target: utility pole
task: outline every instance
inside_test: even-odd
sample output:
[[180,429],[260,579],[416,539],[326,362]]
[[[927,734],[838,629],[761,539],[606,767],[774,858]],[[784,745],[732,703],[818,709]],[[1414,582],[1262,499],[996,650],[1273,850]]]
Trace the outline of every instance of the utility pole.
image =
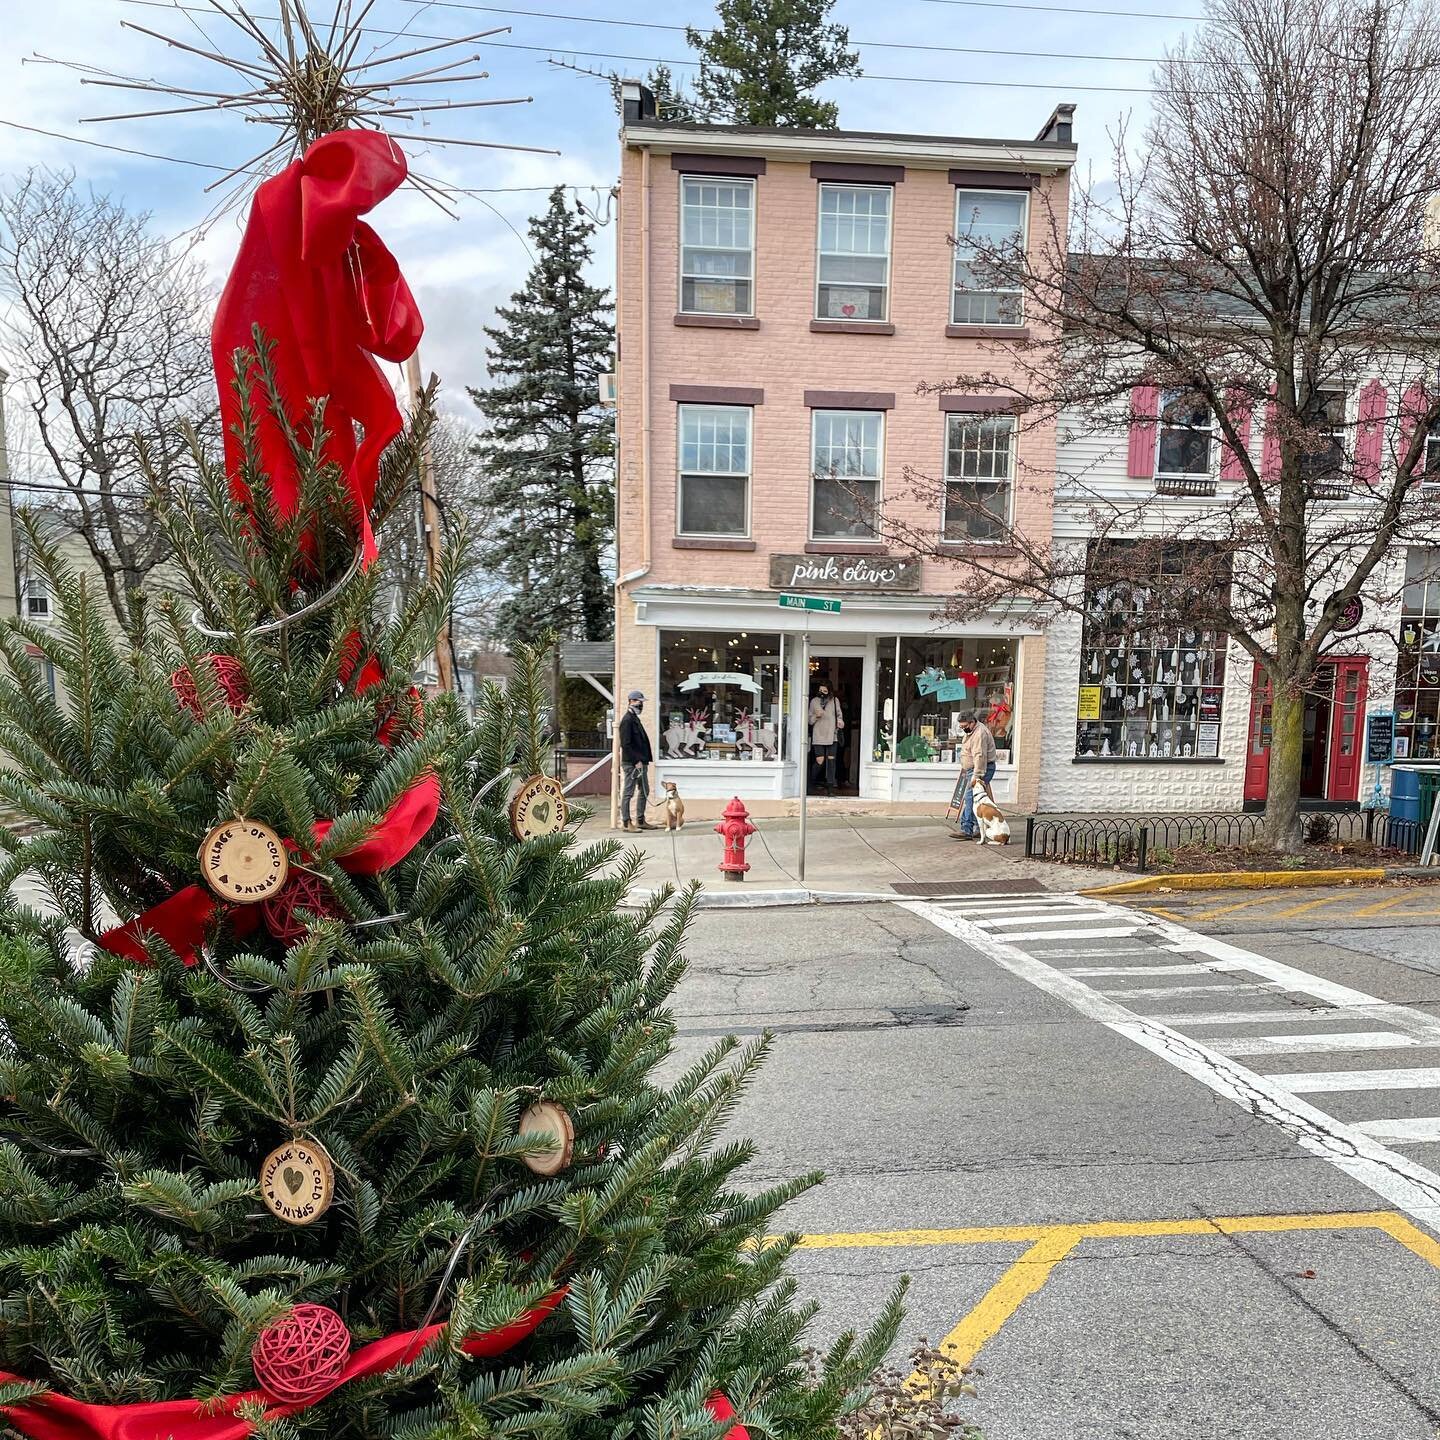
[[[427,561],[427,572],[432,579],[438,573],[441,562],[441,519],[431,451],[428,441],[420,449],[419,466],[422,529]],[[443,620],[436,642],[435,659],[439,684],[443,692],[455,692],[455,680],[451,632],[448,617]],[[422,388],[418,347],[403,364],[413,419],[419,410]]]

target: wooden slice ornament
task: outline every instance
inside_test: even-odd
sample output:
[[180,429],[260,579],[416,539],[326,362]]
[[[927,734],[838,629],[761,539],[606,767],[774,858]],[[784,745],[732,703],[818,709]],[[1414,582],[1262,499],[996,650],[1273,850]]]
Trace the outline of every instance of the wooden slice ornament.
[[520,1134],[543,1134],[551,1136],[555,1143],[551,1148],[539,1153],[528,1154],[523,1157],[524,1163],[535,1173],[548,1177],[558,1174],[569,1166],[573,1154],[575,1131],[572,1119],[563,1107],[553,1102],[541,1100],[529,1107],[520,1118],[518,1128]]
[[510,804],[510,820],[512,831],[517,840],[524,841],[558,835],[568,821],[568,805],[560,782],[550,777],[537,775],[526,779],[520,786]]
[[272,897],[284,886],[289,872],[289,859],[285,845],[276,832],[260,822],[237,818],[217,824],[204,838],[198,852],[202,875],[207,885],[221,898],[236,904],[254,904]]
[[260,1174],[261,1197],[266,1207],[280,1219],[291,1225],[305,1226],[320,1218],[330,1206],[334,1192],[334,1168],[329,1155],[318,1141],[296,1137],[275,1148],[264,1160]]

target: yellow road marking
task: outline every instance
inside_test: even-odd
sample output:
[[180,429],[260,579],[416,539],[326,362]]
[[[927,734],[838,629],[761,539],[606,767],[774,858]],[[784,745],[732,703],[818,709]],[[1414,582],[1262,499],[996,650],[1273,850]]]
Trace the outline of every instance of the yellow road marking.
[[[1029,1247],[1007,1266],[1002,1275],[938,1346],[958,1367],[968,1366],[1025,1301],[1042,1289],[1057,1266],[1087,1240],[1224,1234],[1229,1235],[1376,1229],[1440,1271],[1440,1242],[1393,1210],[1320,1214],[1260,1215],[1139,1221],[1111,1221],[807,1234],[800,1236],[799,1249],[871,1248],[1024,1243]],[[924,1387],[918,1371],[905,1382],[914,1389]],[[779,1237],[769,1237],[760,1244],[774,1243]]]
[[1137,906],[1136,908],[1150,914],[1177,921],[1183,921],[1188,918],[1187,912],[1177,911],[1159,906]]
[[1242,909],[1274,903],[1276,896],[1271,893],[1199,912],[1191,912],[1186,918],[1191,921],[1202,921],[1217,918]]
[[1024,1301],[1043,1287],[1058,1263],[1072,1252],[1082,1239],[1081,1227],[1052,1226],[1023,1253],[939,1345],[939,1349],[961,1367],[969,1365],[986,1342],[994,1337]]
[[1343,900],[1351,900],[1355,898],[1353,892],[1343,891],[1316,899],[1310,900],[1298,905],[1275,912],[1273,918],[1293,918],[1314,909]]
[[[1400,894],[1378,902],[1360,908],[1352,912],[1351,918],[1365,917],[1384,912],[1402,904],[1408,900],[1424,898],[1411,890],[1406,890]],[[1419,913],[1432,913],[1430,912],[1415,912]]]

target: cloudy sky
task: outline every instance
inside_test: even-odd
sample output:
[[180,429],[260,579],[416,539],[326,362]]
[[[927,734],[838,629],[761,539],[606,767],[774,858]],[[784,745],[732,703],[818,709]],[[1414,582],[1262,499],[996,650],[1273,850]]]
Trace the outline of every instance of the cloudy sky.
[[[705,0],[520,0],[510,8],[442,0],[372,0],[364,43],[373,60],[495,27],[511,28],[472,45],[489,80],[450,88],[474,98],[533,97],[531,103],[437,116],[431,134],[554,149],[559,155],[427,146],[421,131],[406,147],[414,166],[468,190],[453,221],[407,190],[372,217],[416,289],[428,325],[423,362],[440,373],[452,405],[469,408],[462,387],[485,379],[483,324],[523,279],[529,260],[523,231],[551,184],[567,184],[604,220],[611,215],[607,194],[616,174],[617,122],[606,83],[582,71],[641,73],[658,58],[688,77],[684,24],[706,25],[715,12]],[[1195,24],[1202,0],[1111,0],[1043,5],[971,0],[838,0],[834,17],[849,26],[866,74],[828,86],[847,129],[1031,138],[1057,101],[1075,101],[1082,166],[1106,173],[1110,133],[1124,117],[1141,124],[1153,61]],[[125,22],[164,32],[189,45],[245,55],[244,41],[201,0],[0,0],[6,40],[0,60],[0,171],[14,173],[36,164],[70,167],[89,184],[153,214],[156,229],[193,242],[219,281],[235,245],[241,219],[234,213],[211,218],[216,195],[203,193],[223,169],[242,164],[257,148],[256,127],[215,113],[87,125],[85,118],[176,103],[87,85],[59,60],[207,89],[227,89],[220,68],[127,27]],[[596,236],[596,276],[608,283],[613,261],[613,224]],[[246,0],[256,18],[275,17],[275,0]],[[436,62],[418,59],[389,67],[396,75]],[[146,152],[148,156],[119,153],[63,136]],[[309,0],[312,13],[328,16],[331,0]]]

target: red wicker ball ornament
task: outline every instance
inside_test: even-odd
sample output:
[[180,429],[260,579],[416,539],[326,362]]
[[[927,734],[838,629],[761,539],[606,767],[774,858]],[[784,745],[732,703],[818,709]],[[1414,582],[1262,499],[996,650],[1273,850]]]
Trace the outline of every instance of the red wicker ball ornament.
[[350,1352],[351,1336],[341,1317],[326,1306],[302,1303],[268,1325],[259,1335],[252,1350],[252,1366],[258,1382],[270,1396],[281,1403],[306,1404],[319,1398],[337,1385]]
[[283,890],[261,904],[262,921],[275,938],[288,945],[304,937],[308,927],[299,912],[303,910],[315,918],[336,916],[338,912],[334,904],[330,887],[323,879],[294,867]]
[[[239,662],[233,656],[210,654],[203,659],[211,667],[216,682],[231,710],[238,711],[249,698],[248,680]],[[181,667],[170,676],[170,683],[180,705],[198,719],[203,718],[203,708],[195,681],[189,667]]]

